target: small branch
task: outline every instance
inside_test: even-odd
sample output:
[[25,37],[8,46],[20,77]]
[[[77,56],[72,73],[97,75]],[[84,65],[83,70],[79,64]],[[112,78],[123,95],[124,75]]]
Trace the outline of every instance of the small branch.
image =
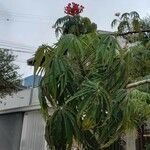
[[79,68],[82,76],[85,77],[86,75],[85,71],[84,70],[83,66],[80,60],[78,60]]
[[128,84],[126,87],[128,89],[142,85],[148,83],[150,83],[150,79],[144,79],[146,80],[136,81],[138,82]]
[[109,35],[113,35],[116,36],[114,35],[118,36],[122,36],[126,35],[131,34],[141,33],[150,32],[150,29],[146,29],[148,30],[135,31],[131,31],[123,33],[112,33]]

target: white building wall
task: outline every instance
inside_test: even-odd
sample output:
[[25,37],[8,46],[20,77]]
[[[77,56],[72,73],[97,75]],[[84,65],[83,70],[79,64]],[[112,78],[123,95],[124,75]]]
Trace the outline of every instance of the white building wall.
[[137,131],[135,130],[131,131],[130,132],[126,134],[126,150],[136,150],[136,141]]
[[20,107],[28,106],[29,105],[30,95],[31,93],[31,89],[25,89],[27,90],[20,91],[16,93],[15,93],[12,95],[11,96],[9,95],[2,99],[0,99],[1,103],[0,104],[0,112],[2,112],[4,110],[12,109]]
[[45,124],[43,119],[39,111],[31,111],[29,112],[25,112],[24,116],[22,132],[21,142],[20,146],[20,150],[45,150],[45,146],[44,133]]
[[28,89],[15,93],[12,95],[11,96],[9,95],[2,99],[0,99],[0,114],[10,113],[15,112],[22,111],[24,111],[22,112],[36,109],[40,109],[39,101],[38,96],[38,88],[30,89],[32,88]]

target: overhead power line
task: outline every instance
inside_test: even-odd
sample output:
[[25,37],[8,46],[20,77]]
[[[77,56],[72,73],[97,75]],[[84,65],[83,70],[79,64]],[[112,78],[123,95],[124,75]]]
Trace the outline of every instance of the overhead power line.
[[8,49],[10,51],[22,53],[35,54],[32,52],[22,50],[18,50]]
[[34,54],[37,48],[35,47],[29,46],[22,44],[9,41],[1,40],[0,41],[0,47],[4,49],[7,49],[11,51],[22,53]]
[[15,60],[15,62],[23,63],[27,64],[27,62],[18,60]]
[[[23,53],[34,54],[36,52],[24,50],[22,48],[18,49],[20,48],[15,49],[14,47],[2,44],[0,44],[0,47],[3,48],[4,50],[16,52]],[[2,46],[3,47],[1,47],[1,46]]]
[[14,12],[9,10],[5,11],[0,10],[0,14],[7,15],[15,16],[26,17],[35,18],[33,17],[38,18],[42,19],[40,18],[46,19],[50,19],[50,16],[46,15],[48,16],[43,15],[39,15],[30,13],[22,13]]
[[13,47],[20,47],[18,48],[22,47],[21,48],[33,50],[33,49],[36,50],[38,48],[31,46],[20,43],[17,43],[13,41],[9,41],[3,40],[0,39],[0,42],[1,44],[10,45],[10,46],[13,45]]
[[25,22],[36,23],[40,23],[38,22],[43,23],[49,23],[50,21],[50,17],[48,16],[43,16],[31,14],[17,13],[15,13],[11,11],[0,11],[0,18],[1,22],[5,21],[12,22]]
[[0,23],[2,23],[6,21],[9,22],[17,22],[30,23],[34,23],[38,24],[41,23],[46,24],[50,22],[51,21],[40,20],[42,19],[37,20],[33,20],[29,19],[31,20],[27,19],[29,20],[25,19],[13,18],[6,17],[8,18],[6,18],[0,19]]

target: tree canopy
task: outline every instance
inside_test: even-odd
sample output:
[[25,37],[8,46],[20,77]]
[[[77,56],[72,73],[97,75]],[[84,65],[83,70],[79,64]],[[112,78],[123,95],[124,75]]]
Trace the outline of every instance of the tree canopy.
[[17,72],[18,67],[12,62],[15,60],[15,56],[6,49],[0,49],[0,97],[3,97],[7,95],[7,94],[11,94],[17,90],[18,89],[18,85],[20,84],[19,76]]
[[[40,83],[39,96],[42,112],[46,122],[45,137],[47,142],[51,149],[58,150],[62,150],[71,149],[73,143],[75,142],[85,150],[97,150],[105,148],[109,146],[117,140],[121,134],[130,129],[140,127],[142,123],[150,117],[150,93],[149,95],[150,88],[148,84],[149,83],[150,69],[150,50],[145,47],[145,45],[140,42],[129,47],[122,48],[118,41],[118,34],[101,33],[97,30],[95,25],[91,28],[92,22],[87,18],[81,17],[78,13],[71,16],[69,12],[65,17],[58,19],[55,24],[56,32],[61,31],[61,36],[57,43],[51,46],[47,45],[43,45],[39,47],[35,55],[35,73],[44,75]],[[73,4],[69,4],[69,11],[75,11],[80,5],[76,5],[75,9]],[[53,109],[53,113],[48,112],[51,107]],[[135,28],[134,27],[133,31],[140,31]],[[125,33],[119,30],[119,33]],[[85,18],[85,24],[83,22]]]

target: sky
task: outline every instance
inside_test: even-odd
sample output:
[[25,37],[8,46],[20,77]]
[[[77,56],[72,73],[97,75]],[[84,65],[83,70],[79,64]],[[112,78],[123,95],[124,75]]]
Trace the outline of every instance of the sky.
[[[52,45],[54,43],[58,40],[55,36],[54,30],[52,26],[58,18],[64,16],[64,8],[68,3],[73,1],[67,0],[0,0],[0,48],[8,48],[12,50],[18,51],[16,52],[13,51],[14,55],[17,55],[17,60],[16,58],[15,64],[21,68],[17,71],[23,76],[21,77],[25,77],[33,74],[33,67],[27,66],[26,60],[34,56],[36,49],[42,44],[48,44]],[[108,30],[108,31],[112,30],[110,25],[115,13],[118,12],[125,13],[123,12],[137,11],[142,17],[147,16],[150,12],[149,5],[150,7],[150,0],[74,0],[74,2],[81,4],[85,7],[84,12],[81,14],[88,17],[97,24],[99,30]],[[23,50],[25,52],[19,52]]]

